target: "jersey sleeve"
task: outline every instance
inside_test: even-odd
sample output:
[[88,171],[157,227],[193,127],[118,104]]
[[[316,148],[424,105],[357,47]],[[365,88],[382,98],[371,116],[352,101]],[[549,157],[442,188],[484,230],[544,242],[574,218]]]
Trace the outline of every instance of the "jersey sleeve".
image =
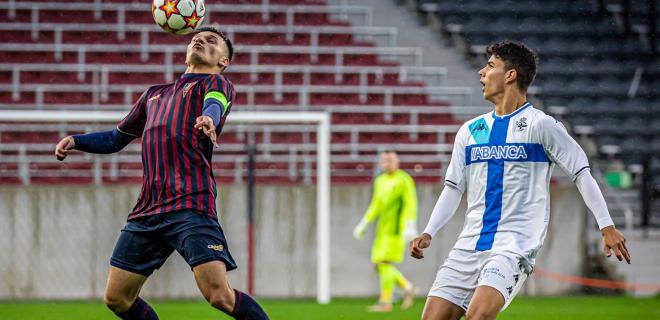
[[212,103],[216,104],[220,106],[220,125],[215,127],[221,127],[230,111],[235,97],[234,87],[230,80],[225,76],[221,74],[216,74],[206,80],[202,89],[202,93],[205,105]]
[[128,114],[121,120],[117,126],[117,128],[120,133],[134,137],[134,138],[141,137],[143,132],[146,121],[146,108],[147,102],[150,97],[150,90],[146,90],[137,101],[132,108]]
[[404,189],[402,194],[403,206],[403,215],[405,221],[416,221],[417,215],[418,204],[416,190],[414,181],[410,175],[405,174],[404,179]]
[[557,164],[574,182],[579,175],[589,169],[588,159],[585,153],[578,143],[569,135],[562,123],[545,114],[539,122],[539,130],[540,140],[543,147],[550,160]]
[[466,166],[465,149],[467,142],[466,132],[467,132],[466,125],[463,125],[459,130],[455,138],[451,159],[445,175],[445,185],[451,187],[458,189],[461,193],[465,191],[466,187],[466,179],[465,172]]
[[375,220],[382,210],[381,209],[380,200],[378,196],[378,190],[379,180],[377,177],[374,183],[372,198],[368,208],[364,215],[363,219],[370,223]]

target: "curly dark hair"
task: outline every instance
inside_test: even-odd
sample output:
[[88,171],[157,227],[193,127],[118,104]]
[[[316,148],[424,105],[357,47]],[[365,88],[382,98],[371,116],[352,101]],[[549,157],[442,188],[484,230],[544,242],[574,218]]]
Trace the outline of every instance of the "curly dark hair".
[[486,49],[486,59],[489,59],[493,54],[504,62],[505,70],[515,69],[517,73],[517,85],[524,93],[536,76],[538,61],[538,57],[536,53],[522,43],[507,40],[496,43],[492,44]]
[[207,26],[199,28],[195,31],[195,34],[203,32],[211,32],[216,34],[225,41],[226,44],[228,49],[228,58],[231,63],[231,59],[232,61],[234,51],[232,42],[230,40],[224,33],[213,27]]

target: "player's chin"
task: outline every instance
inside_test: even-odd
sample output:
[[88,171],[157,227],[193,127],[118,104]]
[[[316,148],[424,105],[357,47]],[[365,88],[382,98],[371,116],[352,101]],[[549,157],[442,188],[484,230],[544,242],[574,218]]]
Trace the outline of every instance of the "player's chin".
[[191,50],[188,55],[188,59],[191,64],[204,64],[206,59],[205,58],[202,52],[198,50]]

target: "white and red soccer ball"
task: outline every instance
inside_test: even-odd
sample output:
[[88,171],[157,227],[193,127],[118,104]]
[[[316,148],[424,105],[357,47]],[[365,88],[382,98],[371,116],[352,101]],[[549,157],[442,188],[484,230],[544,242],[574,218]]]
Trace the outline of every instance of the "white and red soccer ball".
[[184,35],[193,32],[202,22],[206,11],[205,9],[204,0],[153,0],[152,7],[152,13],[155,21],[164,31],[179,35]]

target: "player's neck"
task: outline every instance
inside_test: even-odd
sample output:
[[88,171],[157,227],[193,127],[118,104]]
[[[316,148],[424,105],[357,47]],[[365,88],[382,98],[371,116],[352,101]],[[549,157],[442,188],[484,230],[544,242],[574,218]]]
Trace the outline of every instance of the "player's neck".
[[495,101],[493,101],[495,105],[495,115],[500,116],[504,116],[510,114],[514,112],[519,108],[523,106],[527,101],[526,93],[521,93],[517,90],[505,90],[501,97]]
[[198,65],[188,65],[186,70],[185,72],[186,74],[190,73],[205,74],[217,74],[221,73],[221,69],[220,68],[216,66]]

